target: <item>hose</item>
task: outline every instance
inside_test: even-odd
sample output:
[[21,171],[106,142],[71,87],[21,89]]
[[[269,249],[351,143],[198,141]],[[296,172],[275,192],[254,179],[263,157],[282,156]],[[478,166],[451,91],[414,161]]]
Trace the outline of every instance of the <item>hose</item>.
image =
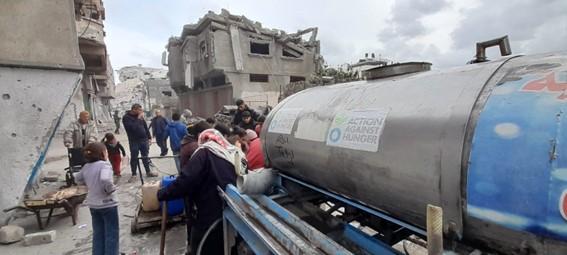
[[221,221],[221,219],[217,219],[207,230],[203,236],[200,242],[199,243],[198,248],[196,254],[197,255],[201,255],[202,246],[203,246],[206,239],[210,233]]

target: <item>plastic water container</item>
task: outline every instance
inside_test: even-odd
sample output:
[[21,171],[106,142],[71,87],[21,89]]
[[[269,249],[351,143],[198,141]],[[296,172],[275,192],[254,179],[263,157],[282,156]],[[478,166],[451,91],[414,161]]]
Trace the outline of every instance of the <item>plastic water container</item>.
[[[184,210],[184,203],[183,199],[179,199],[175,200],[172,200],[167,202],[167,210],[168,216],[174,216],[182,214]],[[172,175],[173,176],[164,176],[162,179],[162,184],[161,182],[162,187],[166,187],[170,185],[176,178],[176,177]],[[161,202],[160,204],[160,210],[161,208]]]
[[149,212],[150,211],[155,211],[159,209],[160,209],[160,204],[157,198],[157,194],[160,187],[160,183],[157,181],[153,182],[149,182],[145,183],[142,187],[142,207],[143,211]]

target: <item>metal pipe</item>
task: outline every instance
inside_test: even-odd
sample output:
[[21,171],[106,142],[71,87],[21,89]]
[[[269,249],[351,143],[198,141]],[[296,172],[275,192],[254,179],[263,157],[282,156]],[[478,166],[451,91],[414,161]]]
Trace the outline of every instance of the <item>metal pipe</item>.
[[473,59],[473,63],[477,63],[484,62],[488,61],[486,55],[486,49],[490,47],[497,46],[499,46],[501,56],[507,56],[512,54],[509,41],[507,34],[506,36],[501,37],[486,41],[482,42],[478,42],[476,45],[476,57],[474,61]]

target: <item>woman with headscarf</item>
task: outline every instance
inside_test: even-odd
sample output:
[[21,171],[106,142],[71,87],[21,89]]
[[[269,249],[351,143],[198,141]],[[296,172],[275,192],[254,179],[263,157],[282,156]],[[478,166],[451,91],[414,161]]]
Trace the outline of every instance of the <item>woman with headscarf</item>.
[[[198,140],[199,147],[191,157],[188,164],[183,167],[181,172],[175,181],[166,188],[162,188],[158,193],[158,199],[161,201],[178,199],[184,197],[189,197],[193,200],[196,207],[196,216],[191,227],[190,248],[191,252],[195,253],[205,233],[213,223],[222,217],[222,200],[217,191],[217,185],[223,189],[229,184],[235,185],[237,176],[243,175],[246,170],[246,160],[243,152],[237,147],[229,143],[220,132],[214,129],[207,129],[200,134]],[[208,236],[202,248],[201,254],[223,254],[223,240],[222,227],[217,226]]]

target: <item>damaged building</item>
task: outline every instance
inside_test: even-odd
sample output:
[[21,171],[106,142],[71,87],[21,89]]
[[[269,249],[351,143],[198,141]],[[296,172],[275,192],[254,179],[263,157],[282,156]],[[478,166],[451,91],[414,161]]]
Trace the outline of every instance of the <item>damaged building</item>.
[[0,144],[12,146],[3,146],[0,150],[0,176],[0,221],[4,222],[10,216],[2,210],[18,205],[23,198],[25,190],[33,187],[45,160],[47,152],[56,135],[56,130],[62,126],[65,109],[73,109],[72,102],[73,95],[80,95],[82,77],[85,66],[80,53],[74,14],[73,0],[58,0],[42,1],[20,0],[3,2],[0,12],[0,28],[2,40],[0,40],[0,89],[2,95],[0,117],[4,121],[1,127]]
[[220,14],[209,12],[195,24],[189,24],[184,26],[180,37],[171,37],[167,45],[167,59],[164,52],[163,64],[168,66],[170,84],[179,97],[181,108],[190,108],[195,113],[201,116],[211,116],[224,105],[234,103],[235,99],[242,98],[252,107],[271,105],[277,104],[279,95],[288,83],[305,80],[319,69],[322,59],[320,52],[320,43],[317,39],[317,27],[309,28],[290,34],[280,30],[263,28],[261,23],[252,21],[244,16],[233,15],[223,9]]
[[112,67],[107,52],[106,45],[104,41],[105,35],[104,27],[105,11],[102,0],[74,0],[75,18],[75,22],[79,45],[79,50],[85,66],[81,83],[81,91],[75,97],[78,101],[79,107],[90,112],[95,120],[110,121],[111,119],[110,113],[111,107],[110,100],[114,98],[115,92],[115,85]]

